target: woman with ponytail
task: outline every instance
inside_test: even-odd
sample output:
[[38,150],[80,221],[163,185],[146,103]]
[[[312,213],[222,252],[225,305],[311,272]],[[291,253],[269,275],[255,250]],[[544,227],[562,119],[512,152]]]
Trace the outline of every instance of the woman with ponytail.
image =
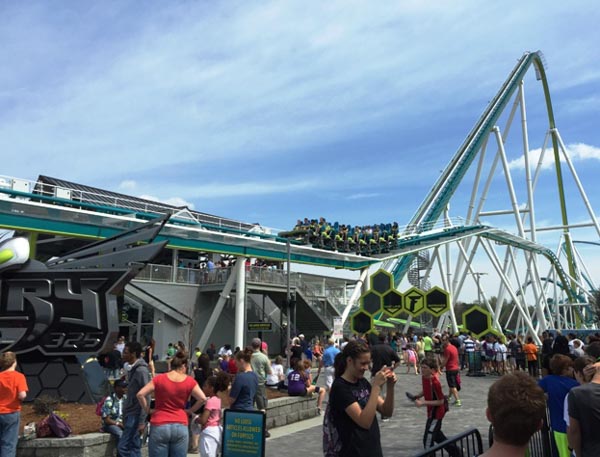
[[229,394],[230,398],[230,409],[237,410],[254,410],[253,403],[258,387],[258,377],[252,369],[251,362],[253,351],[249,346],[244,349],[239,351],[235,355],[235,359],[238,370]]
[[[331,388],[328,407],[331,420],[341,441],[341,448],[338,454],[347,457],[382,457],[379,426],[376,416],[377,410],[382,416],[391,417],[393,413],[394,403],[394,386],[397,380],[396,376],[390,368],[385,366],[371,379],[371,383],[365,379],[364,375],[369,369],[371,358],[370,350],[364,342],[350,341],[335,358],[335,379]],[[387,394],[385,399],[380,396],[382,388],[387,383]]]
[[5,352],[0,355],[0,456],[12,457],[16,456],[16,449],[18,438],[20,419],[21,403],[26,397],[28,389],[25,377],[22,373],[16,371],[16,356],[14,352]]

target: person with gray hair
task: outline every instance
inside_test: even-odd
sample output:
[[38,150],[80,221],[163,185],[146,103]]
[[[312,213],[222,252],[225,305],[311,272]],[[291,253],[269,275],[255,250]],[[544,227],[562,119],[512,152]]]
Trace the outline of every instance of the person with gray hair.
[[[253,352],[251,362],[252,369],[256,374],[258,378],[258,388],[255,395],[254,400],[257,409],[266,412],[267,404],[268,404],[266,386],[267,376],[271,374],[271,366],[269,358],[261,351],[262,342],[260,338],[253,338],[251,345]],[[265,436],[269,437],[270,433],[265,430]]]

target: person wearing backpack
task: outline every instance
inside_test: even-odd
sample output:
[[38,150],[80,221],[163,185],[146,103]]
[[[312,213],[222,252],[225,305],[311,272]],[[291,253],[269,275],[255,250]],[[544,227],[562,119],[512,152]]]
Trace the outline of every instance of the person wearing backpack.
[[[397,379],[392,369],[384,366],[371,379],[370,383],[364,378],[371,362],[371,353],[366,343],[358,341],[350,341],[335,358],[335,379],[332,386],[323,425],[323,444],[324,452],[327,457],[341,456],[346,457],[382,457],[379,426],[376,416],[378,410],[383,416],[392,417],[394,405],[394,389]],[[382,387],[387,384],[387,393],[385,399],[380,396]]]
[[[437,375],[439,368],[437,361],[433,358],[427,358],[421,362],[422,385],[422,389],[421,393],[415,396],[407,393],[407,397],[415,402],[416,407],[427,406],[427,419],[423,439],[423,444],[425,449],[431,447],[436,443],[444,442],[448,439],[441,430],[442,425],[442,421],[448,409],[448,405],[447,400],[444,396],[441,384]],[[445,449],[451,457],[457,457],[461,455],[456,445],[452,444],[445,447]]]
[[103,400],[101,406],[99,403],[98,405],[102,419],[102,430],[106,433],[110,433],[116,437],[116,446],[118,449],[119,440],[123,432],[123,405],[126,398],[127,382],[119,379],[114,382],[114,392]]

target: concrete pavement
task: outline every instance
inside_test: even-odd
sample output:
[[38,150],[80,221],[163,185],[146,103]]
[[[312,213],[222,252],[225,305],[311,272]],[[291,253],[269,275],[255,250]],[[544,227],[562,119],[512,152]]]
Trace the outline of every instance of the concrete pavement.
[[[405,396],[405,391],[416,393],[421,390],[421,377],[414,374],[405,374],[405,367],[400,367],[397,372],[399,378],[395,388],[395,409],[393,417],[387,422],[379,422],[383,452],[385,457],[409,457],[422,450],[422,439],[426,415],[426,408],[417,408]],[[487,433],[489,424],[485,416],[488,387],[498,378],[490,376],[477,378],[467,377],[463,371],[461,393],[462,407],[451,407],[444,420],[442,430],[449,437],[473,427],[478,428],[483,437],[484,449],[487,448]],[[266,457],[279,457],[287,455],[301,455],[305,457],[322,456],[322,415],[314,418],[271,430],[271,437],[266,442]],[[441,379],[444,392],[448,391],[444,373]],[[191,457],[199,454],[188,454]]]

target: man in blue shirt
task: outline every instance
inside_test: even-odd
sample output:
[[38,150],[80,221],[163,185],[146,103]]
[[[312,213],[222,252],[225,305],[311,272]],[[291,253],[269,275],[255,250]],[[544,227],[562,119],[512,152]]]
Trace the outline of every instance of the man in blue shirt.
[[326,375],[326,384],[327,392],[331,388],[335,375],[334,363],[336,355],[341,351],[335,346],[335,342],[331,337],[328,341],[328,345],[324,352],[320,363],[319,370],[321,370],[324,366],[324,370]]

